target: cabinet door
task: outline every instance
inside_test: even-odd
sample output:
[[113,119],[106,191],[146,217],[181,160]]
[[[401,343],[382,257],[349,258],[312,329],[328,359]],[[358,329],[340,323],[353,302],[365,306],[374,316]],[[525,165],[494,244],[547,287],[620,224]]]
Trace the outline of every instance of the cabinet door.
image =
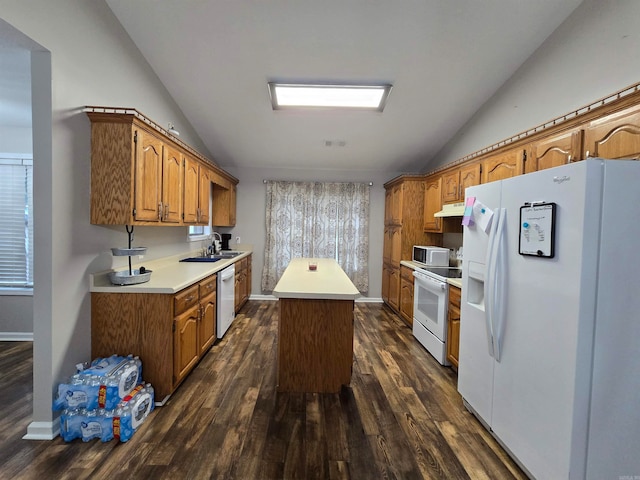
[[403,184],[398,184],[400,185],[395,185],[392,189],[392,211],[391,220],[392,224],[397,225],[401,225],[403,220]]
[[397,227],[391,227],[390,231],[391,239],[391,244],[390,261],[392,265],[399,268],[401,259],[402,239],[402,227],[395,226]]
[[181,154],[176,148],[166,147],[163,161],[162,176],[162,221],[168,223],[180,223],[182,210],[182,184],[183,180]]
[[442,203],[454,203],[459,201],[460,185],[460,171],[461,170],[457,169],[452,172],[447,173],[442,175]]
[[229,193],[230,197],[229,204],[229,226],[236,226],[236,205],[237,189],[236,185],[232,185]]
[[465,197],[465,191],[467,187],[478,185],[481,183],[481,172],[482,170],[480,162],[476,162],[471,164],[460,167],[460,178],[459,201],[464,201]]
[[429,232],[442,233],[442,222],[440,218],[434,217],[434,214],[442,209],[441,188],[442,176],[437,176],[426,180],[424,202],[424,231]]
[[212,218],[212,224],[215,226],[235,226],[236,214],[235,210],[236,206],[236,186],[229,182],[225,182],[225,185],[221,185],[214,183],[213,187]]
[[198,206],[198,223],[204,225],[209,225],[209,203],[211,191],[211,173],[210,169],[203,165],[200,165],[199,178],[198,199],[199,197]]
[[199,204],[198,188],[199,186],[199,163],[192,158],[184,156],[184,179],[183,222],[189,224],[194,224],[198,222]]
[[135,200],[135,221],[156,222],[160,221],[160,214],[162,179],[163,143],[160,139],[140,128],[136,133],[134,196]]
[[448,311],[448,326],[447,349],[447,358],[453,366],[458,367],[459,351],[460,321],[460,309],[455,307],[450,307]]
[[551,168],[569,163],[573,161],[577,161],[581,159],[583,131],[578,130],[571,132],[566,132],[562,134],[541,140],[533,144],[530,148],[530,153],[525,163],[525,173]]
[[200,306],[201,318],[199,332],[199,356],[204,355],[214,342],[216,338],[216,293],[215,291],[204,297],[200,302]]
[[407,325],[412,326],[413,324],[413,303],[414,285],[412,271],[411,269],[401,265],[401,278],[400,301],[400,312],[401,316]]
[[386,226],[384,229],[383,248],[383,263],[390,263],[391,261],[392,237],[392,233],[393,227]]
[[196,364],[198,360],[200,351],[198,345],[198,323],[200,310],[198,305],[196,305],[174,318],[174,375],[176,384],[182,380]]
[[392,223],[392,188],[387,188],[385,191],[385,205],[384,226],[388,225]]
[[640,159],[640,111],[637,106],[633,107],[597,120],[592,121],[587,128],[585,134],[585,157],[597,157],[609,159]]
[[383,262],[382,273],[382,293],[381,291],[383,301],[388,304],[389,302],[389,296],[390,274],[391,270],[388,263]]
[[483,175],[482,184],[511,177],[522,174],[524,170],[524,163],[526,156],[524,149],[519,148],[497,154],[488,158],[483,161]]
[[389,306],[393,308],[396,312],[399,310],[400,290],[400,274],[399,267],[394,266],[390,266],[389,275],[389,298],[388,302]]
[[241,293],[240,289],[242,272],[236,265],[236,270],[234,280],[234,313],[237,314],[240,308],[241,297]]
[[453,366],[458,367],[459,349],[460,317],[461,289],[450,285],[449,290],[448,321],[447,340],[447,358]]

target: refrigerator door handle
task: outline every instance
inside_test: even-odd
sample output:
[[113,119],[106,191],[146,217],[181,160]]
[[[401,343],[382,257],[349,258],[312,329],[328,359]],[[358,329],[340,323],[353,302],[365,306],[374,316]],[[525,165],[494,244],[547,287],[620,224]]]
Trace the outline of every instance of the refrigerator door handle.
[[496,233],[498,221],[496,212],[491,224],[488,242],[485,276],[484,281],[485,315],[485,323],[488,346],[488,352],[491,357],[494,357],[494,342],[493,319],[493,298],[494,284],[493,279],[495,275],[494,252],[494,247],[496,239]]
[[506,281],[506,242],[504,236],[504,228],[506,221],[506,208],[500,208],[498,215],[498,224],[496,228],[495,243],[495,251],[493,255],[494,267],[492,282],[492,295],[491,300],[492,304],[491,308],[492,314],[491,319],[492,325],[493,339],[494,357],[499,363],[501,355],[502,339],[501,333],[503,329],[503,325],[505,308],[506,290],[507,286]]

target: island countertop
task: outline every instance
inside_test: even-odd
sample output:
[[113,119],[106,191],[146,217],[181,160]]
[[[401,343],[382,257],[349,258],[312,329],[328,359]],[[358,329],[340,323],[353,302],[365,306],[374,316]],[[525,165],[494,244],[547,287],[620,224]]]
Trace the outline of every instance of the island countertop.
[[[321,258],[296,258],[291,260],[288,266],[273,291],[273,295],[280,298],[318,299],[353,300],[360,296],[359,292],[335,259]],[[309,270],[309,262],[317,263],[316,271]]]

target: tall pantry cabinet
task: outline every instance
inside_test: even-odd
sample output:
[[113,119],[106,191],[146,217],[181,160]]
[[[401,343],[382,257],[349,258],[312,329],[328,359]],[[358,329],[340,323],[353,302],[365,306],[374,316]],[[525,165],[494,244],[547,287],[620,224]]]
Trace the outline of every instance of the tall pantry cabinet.
[[[423,224],[425,184],[423,175],[403,175],[393,179],[385,184],[385,205],[382,276],[382,297],[384,302],[396,312],[400,314],[401,298],[401,281],[400,260],[412,260],[412,245],[423,245],[434,244],[429,234],[424,232]],[[411,319],[400,315],[407,324],[411,324]]]

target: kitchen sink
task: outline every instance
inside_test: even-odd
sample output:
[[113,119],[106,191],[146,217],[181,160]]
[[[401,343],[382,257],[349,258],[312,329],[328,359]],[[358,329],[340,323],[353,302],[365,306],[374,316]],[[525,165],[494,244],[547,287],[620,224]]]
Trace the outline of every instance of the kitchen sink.
[[186,258],[179,261],[181,262],[214,262],[225,259],[230,259],[235,257],[243,253],[239,251],[223,251],[223,252],[216,254],[204,256],[192,257]]
[[243,253],[244,252],[236,251],[224,251],[217,254],[212,255],[213,258],[220,258],[224,259],[233,258]]
[[180,260],[180,262],[215,262],[222,259],[221,257],[205,256],[207,257],[191,257]]

